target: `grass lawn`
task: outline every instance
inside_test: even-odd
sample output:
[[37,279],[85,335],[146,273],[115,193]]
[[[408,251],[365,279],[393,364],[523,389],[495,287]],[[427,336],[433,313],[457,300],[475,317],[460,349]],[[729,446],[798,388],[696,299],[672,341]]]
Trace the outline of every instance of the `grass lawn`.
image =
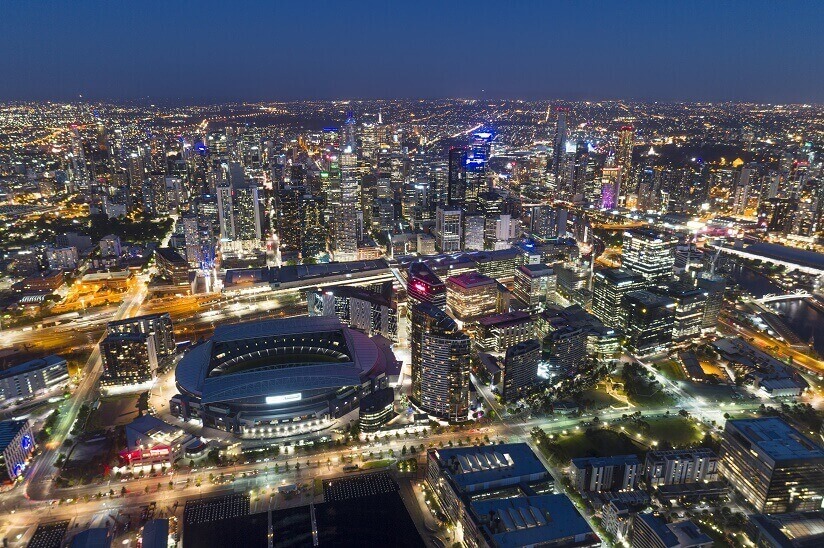
[[625,403],[616,399],[602,389],[591,389],[584,391],[581,395],[581,399],[593,401],[592,406],[596,409],[602,409],[612,407],[626,407]]
[[586,457],[599,457],[623,454],[643,454],[644,448],[632,441],[629,437],[622,433],[606,429],[593,429],[585,432],[577,432],[564,436],[556,436],[548,448],[541,446],[542,451],[548,456],[553,457],[561,461],[566,462],[573,458]]
[[666,441],[675,447],[686,446],[700,442],[704,435],[702,430],[689,418],[676,415],[664,418],[646,420],[650,427],[648,432],[640,428],[638,424],[628,423],[624,426],[628,434],[634,438],[640,433],[643,438],[643,443],[647,444],[653,439],[660,444]]
[[360,467],[361,470],[374,469],[379,468],[383,468],[391,465],[396,460],[392,459],[382,459],[380,460],[370,461],[363,464]]
[[660,371],[664,376],[671,380],[686,380],[680,365],[676,361],[668,359],[654,364],[654,367]]

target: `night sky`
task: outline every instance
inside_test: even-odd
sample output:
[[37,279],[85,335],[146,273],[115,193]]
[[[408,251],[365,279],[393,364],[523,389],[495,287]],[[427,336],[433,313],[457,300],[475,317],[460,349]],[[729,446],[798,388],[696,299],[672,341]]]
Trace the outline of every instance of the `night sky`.
[[550,1],[338,1],[306,0],[302,2],[234,0],[188,2],[175,0],[91,1],[3,0],[0,4],[0,100],[52,99],[63,100],[76,98],[184,102],[329,98],[470,98],[692,100],[824,103],[824,2],[701,1],[597,2]]

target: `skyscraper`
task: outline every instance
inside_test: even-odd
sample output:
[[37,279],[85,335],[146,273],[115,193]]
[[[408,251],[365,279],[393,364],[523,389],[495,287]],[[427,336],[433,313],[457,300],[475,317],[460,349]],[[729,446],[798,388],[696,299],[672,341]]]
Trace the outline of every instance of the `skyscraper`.
[[447,303],[446,286],[443,282],[430,268],[425,262],[414,262],[409,265],[407,276],[407,294],[411,304],[426,303],[431,304],[444,311]]
[[466,196],[466,176],[466,162],[467,152],[465,148],[459,147],[452,147],[449,151],[446,201],[449,208],[458,208],[463,206]]
[[[350,143],[346,145],[340,156],[341,181],[340,186],[340,203],[335,216],[335,249],[334,258],[338,261],[352,261],[357,259],[358,231],[358,214],[360,199],[360,186],[357,174],[357,153]],[[343,135],[346,137],[346,130]]]
[[630,178],[630,172],[632,165],[632,154],[634,142],[634,126],[626,125],[620,128],[618,140],[618,144],[616,158],[616,166],[620,167],[626,179]]
[[455,322],[440,309],[430,304],[422,303],[414,306],[412,312],[411,350],[412,380],[411,400],[425,412],[451,422],[462,422],[468,418],[469,404],[469,356],[471,343],[469,337],[460,331]]
[[553,153],[552,160],[547,166],[551,174],[551,182],[557,191],[559,185],[559,181],[562,171],[563,160],[567,139],[567,116],[570,109],[563,107],[556,108],[556,125],[553,140]]
[[234,228],[234,240],[259,244],[262,238],[262,228],[259,201],[259,190],[256,181],[247,181],[241,184],[232,185],[232,197]]
[[640,274],[650,283],[654,284],[666,282],[672,277],[675,260],[674,250],[679,240],[670,234],[649,230],[633,229],[624,233],[622,251],[622,266]]
[[672,299],[644,290],[628,292],[623,299],[623,305],[626,317],[624,328],[628,341],[627,345],[636,355],[649,355],[668,347],[672,341],[675,312],[675,303]]
[[640,274],[624,268],[602,269],[595,272],[593,276],[593,290],[592,313],[606,325],[612,327],[623,327],[625,320],[625,316],[623,304],[623,296],[632,291],[643,289],[646,285],[646,280]]

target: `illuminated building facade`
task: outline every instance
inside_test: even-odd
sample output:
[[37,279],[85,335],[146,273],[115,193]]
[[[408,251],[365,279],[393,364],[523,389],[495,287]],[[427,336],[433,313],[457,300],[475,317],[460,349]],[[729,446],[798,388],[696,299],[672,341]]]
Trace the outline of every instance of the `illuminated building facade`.
[[541,346],[538,340],[531,339],[510,347],[506,350],[502,383],[502,394],[504,402],[513,402],[524,396],[538,381],[538,365],[541,358]]
[[428,303],[433,305],[442,310],[446,310],[447,300],[447,291],[446,286],[425,262],[414,262],[409,265],[407,280],[407,294],[411,305],[422,303]]
[[470,320],[504,311],[503,301],[500,297],[499,284],[494,279],[474,271],[450,277],[446,280],[447,310],[457,319],[464,321]]
[[471,342],[468,336],[460,331],[455,322],[440,309],[431,304],[421,303],[412,307],[411,348],[412,380],[411,400],[423,411],[440,419],[452,422],[462,422],[468,419],[470,382],[469,375],[469,361]]
[[603,269],[595,271],[593,278],[593,290],[592,313],[607,326],[623,328],[626,316],[623,305],[623,296],[632,291],[643,289],[646,285],[646,281],[643,276],[625,268],[617,268],[613,269]]
[[759,512],[770,514],[816,510],[820,509],[824,498],[824,449],[779,418],[774,417],[751,419],[727,420],[722,438],[721,451],[721,472],[734,488]]
[[661,350],[667,349],[672,341],[673,329],[675,318],[675,302],[670,299],[645,290],[628,292],[624,297],[623,301],[626,317],[624,331],[627,338],[627,346],[633,352],[639,355],[649,355]]
[[648,230],[634,229],[624,233],[622,249],[622,266],[640,274],[649,282],[653,284],[666,282],[672,277],[675,260],[674,252],[679,239],[672,235]]
[[0,422],[0,475],[4,472],[12,483],[21,477],[35,448],[34,438],[28,418],[21,420],[9,420]]

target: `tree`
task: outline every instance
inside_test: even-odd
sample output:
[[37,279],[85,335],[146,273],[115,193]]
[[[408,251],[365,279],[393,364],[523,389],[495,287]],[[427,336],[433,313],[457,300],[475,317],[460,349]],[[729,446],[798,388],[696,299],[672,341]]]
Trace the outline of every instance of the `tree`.
[[401,451],[401,455],[404,456],[407,454],[407,446],[405,445],[403,445]]
[[121,496],[125,496],[125,495],[127,491],[125,486],[124,485],[121,489]]

